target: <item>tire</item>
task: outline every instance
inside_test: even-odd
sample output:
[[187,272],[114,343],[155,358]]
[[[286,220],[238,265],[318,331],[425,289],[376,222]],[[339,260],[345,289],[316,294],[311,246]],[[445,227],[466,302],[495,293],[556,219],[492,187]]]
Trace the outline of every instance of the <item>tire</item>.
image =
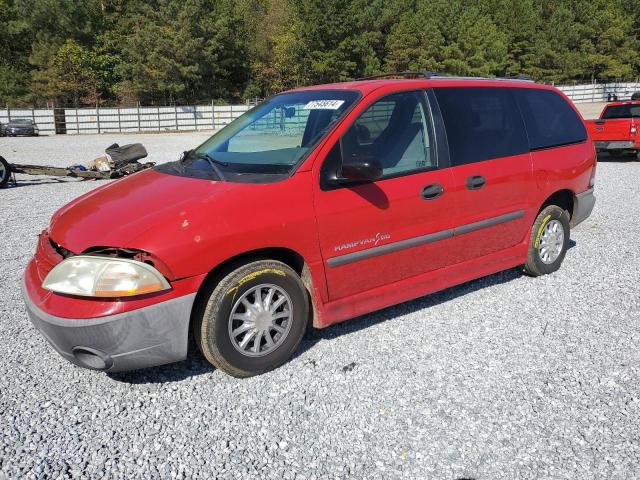
[[0,188],[5,188],[11,176],[11,169],[9,164],[4,158],[0,156]]
[[[307,328],[309,316],[309,296],[298,274],[284,263],[273,260],[260,260],[245,264],[229,273],[217,283],[206,286],[199,296],[193,315],[193,334],[199,349],[207,360],[217,368],[233,376],[241,378],[257,375],[274,369],[286,362],[297,349]],[[272,306],[282,300],[282,305],[275,309],[276,314],[285,317],[288,311],[290,317],[273,320],[270,314],[260,309],[273,298]],[[256,288],[260,287],[261,303],[257,306]],[[256,331],[261,333],[256,353]],[[243,341],[252,331],[253,335],[243,347]],[[267,334],[273,343],[270,347],[267,343]],[[281,329],[276,332],[273,322]],[[242,332],[234,336],[231,331]],[[251,304],[252,310],[247,307],[246,303]],[[235,320],[230,320],[233,312]]]
[[[569,213],[561,207],[554,205],[544,207],[538,215],[532,227],[527,261],[524,266],[524,272],[531,276],[539,276],[552,273],[559,269],[565,256],[569,245],[570,237]],[[563,238],[560,241],[557,231],[561,229]],[[545,236],[548,249],[544,250]]]

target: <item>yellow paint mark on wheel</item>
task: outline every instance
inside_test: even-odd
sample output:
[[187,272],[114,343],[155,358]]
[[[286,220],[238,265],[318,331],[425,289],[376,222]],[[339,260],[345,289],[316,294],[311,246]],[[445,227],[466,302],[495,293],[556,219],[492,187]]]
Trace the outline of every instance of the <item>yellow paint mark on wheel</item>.
[[537,232],[536,239],[535,237],[534,247],[537,249],[539,247],[539,243],[543,230],[545,226],[552,217],[553,216],[549,215],[544,218],[542,223]]
[[233,287],[226,292],[227,295],[235,292],[244,284],[254,279],[263,274],[272,273],[281,276],[286,276],[285,272],[279,269],[272,268],[268,268],[253,272],[247,275],[240,279],[236,286]]

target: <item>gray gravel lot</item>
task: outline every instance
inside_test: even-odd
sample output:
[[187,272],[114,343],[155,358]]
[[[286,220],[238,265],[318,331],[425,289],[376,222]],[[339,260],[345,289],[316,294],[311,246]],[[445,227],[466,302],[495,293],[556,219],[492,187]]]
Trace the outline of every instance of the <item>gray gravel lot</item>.
[[[270,478],[563,479],[640,479],[640,192],[640,163],[603,161],[598,165],[597,204],[593,216],[571,234],[574,242],[559,273],[533,280],[510,270],[307,335],[297,356],[277,371],[242,381],[211,369],[197,352],[179,364],[112,376],[76,368],[59,357],[29,323],[20,297],[21,274],[35,247],[37,233],[44,228],[53,212],[67,201],[95,187],[98,183],[21,177],[19,186],[0,192],[0,467],[7,478]],[[62,165],[93,159],[111,142],[143,141],[153,161],[167,161],[206,138],[207,134],[56,137],[27,139],[0,138],[0,153],[10,161]]]

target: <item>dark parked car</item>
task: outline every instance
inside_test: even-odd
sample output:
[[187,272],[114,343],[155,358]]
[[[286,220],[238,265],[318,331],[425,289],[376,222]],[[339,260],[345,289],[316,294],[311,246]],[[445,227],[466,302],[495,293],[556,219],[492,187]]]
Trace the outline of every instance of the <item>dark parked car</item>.
[[10,121],[7,125],[3,126],[3,134],[7,136],[39,136],[39,128],[32,119],[15,119]]

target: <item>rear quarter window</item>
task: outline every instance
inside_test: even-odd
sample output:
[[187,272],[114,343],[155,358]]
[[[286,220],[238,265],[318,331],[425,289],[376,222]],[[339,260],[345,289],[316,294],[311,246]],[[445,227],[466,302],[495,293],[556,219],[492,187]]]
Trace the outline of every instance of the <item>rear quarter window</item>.
[[528,135],[530,148],[534,150],[583,142],[587,137],[586,130],[582,121],[573,109],[562,96],[552,90],[528,89],[513,89],[518,99],[518,103],[524,119]]
[[434,90],[446,129],[452,166],[526,153],[530,151],[523,121],[514,97],[509,88],[473,87],[455,88],[435,88]]

